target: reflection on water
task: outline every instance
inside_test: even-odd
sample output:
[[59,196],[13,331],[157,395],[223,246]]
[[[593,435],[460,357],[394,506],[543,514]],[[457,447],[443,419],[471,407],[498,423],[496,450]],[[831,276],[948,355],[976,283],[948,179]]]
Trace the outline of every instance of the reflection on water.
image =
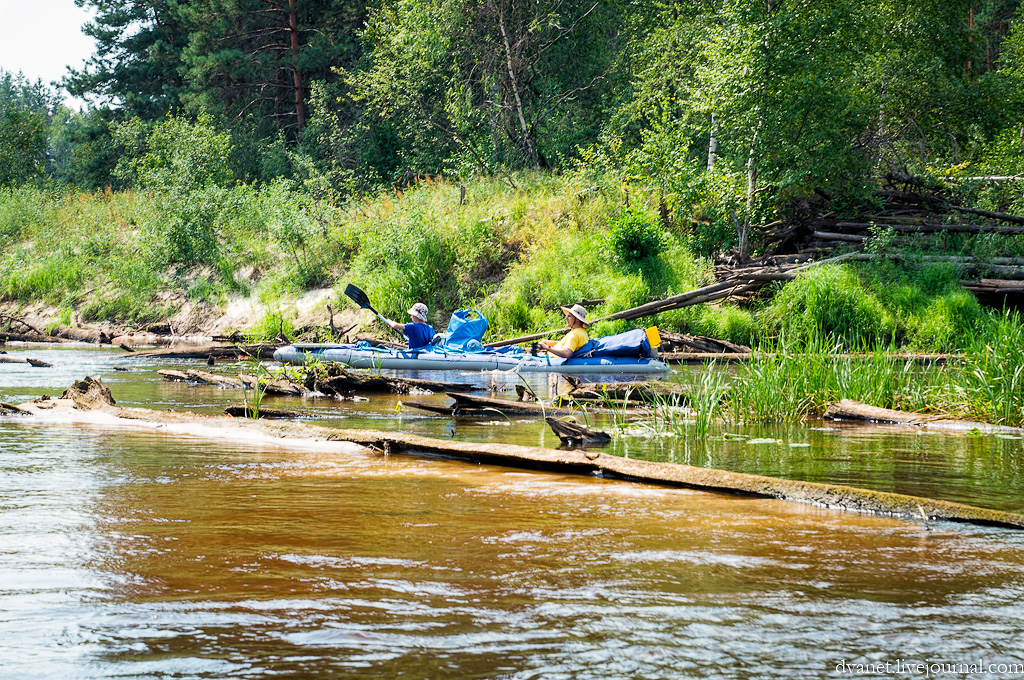
[[911,522],[829,511],[792,503],[656,488],[592,478],[523,472],[431,459],[251,448],[146,435],[0,422],[0,645],[6,678],[329,676],[347,678],[530,678],[829,677],[839,660],[1018,661],[1024,625],[1024,533],[944,524],[925,529]]

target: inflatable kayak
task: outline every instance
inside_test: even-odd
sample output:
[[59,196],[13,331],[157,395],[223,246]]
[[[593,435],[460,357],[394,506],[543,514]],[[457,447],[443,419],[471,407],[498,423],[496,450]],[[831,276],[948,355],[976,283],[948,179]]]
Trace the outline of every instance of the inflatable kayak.
[[518,348],[514,351],[448,351],[442,348],[434,348],[419,350],[397,350],[371,347],[364,343],[356,345],[311,343],[307,344],[295,344],[280,348],[273,354],[277,362],[299,365],[314,361],[339,363],[354,368],[392,369],[401,370],[460,370],[483,371],[493,370],[571,374],[650,374],[667,372],[671,369],[663,362],[653,358],[640,358],[613,356],[588,356],[564,358],[531,355]]

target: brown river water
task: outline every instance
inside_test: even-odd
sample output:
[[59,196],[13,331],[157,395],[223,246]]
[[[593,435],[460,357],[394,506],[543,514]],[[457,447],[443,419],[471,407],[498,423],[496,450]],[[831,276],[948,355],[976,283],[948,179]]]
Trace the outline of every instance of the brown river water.
[[[36,424],[0,419],[0,678],[635,678],[1024,677],[1024,531],[918,522],[829,510],[800,504],[416,457],[309,451],[116,429]],[[834,428],[812,421],[771,428],[723,427],[706,443],[672,438],[618,437],[608,452],[929,495],[1010,510],[1022,510],[1021,440],[867,428]],[[213,413],[241,401],[237,392],[161,383],[153,370],[198,363],[119,359],[94,349],[7,350],[53,362],[53,370],[0,363],[0,401],[19,402],[46,392],[56,395],[75,378],[100,374],[121,404]],[[270,408],[300,408],[318,417],[317,424],[397,429],[435,436],[556,446],[558,441],[538,421],[421,417],[388,396],[367,402],[268,400]],[[889,663],[888,672],[862,666]]]

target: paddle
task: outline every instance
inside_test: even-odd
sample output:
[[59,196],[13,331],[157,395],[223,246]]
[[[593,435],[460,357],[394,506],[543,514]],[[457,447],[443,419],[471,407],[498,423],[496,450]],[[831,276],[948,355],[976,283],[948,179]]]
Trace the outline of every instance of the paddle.
[[347,296],[361,308],[370,310],[372,312],[377,316],[383,319],[382,315],[374,309],[367,295],[364,291],[352,284],[348,284],[344,292],[346,296]]
[[361,308],[370,310],[373,313],[390,328],[391,327],[386,318],[382,315],[372,306],[366,293],[362,290],[352,284],[348,284],[344,292],[347,296]]

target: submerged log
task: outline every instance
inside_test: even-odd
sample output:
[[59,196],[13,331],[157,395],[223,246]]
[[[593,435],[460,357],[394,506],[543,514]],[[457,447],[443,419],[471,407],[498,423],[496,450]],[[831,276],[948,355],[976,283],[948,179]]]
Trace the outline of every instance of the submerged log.
[[572,447],[601,446],[611,443],[611,436],[604,432],[591,430],[579,424],[549,416],[546,421],[564,446]]
[[337,430],[327,436],[331,440],[352,442],[388,454],[408,452],[433,454],[479,462],[616,478],[632,481],[718,492],[735,493],[813,504],[830,508],[897,516],[913,520],[924,512],[928,518],[1024,529],[1024,515],[914,496],[824,483],[806,482],[671,463],[653,462],[623,458],[598,452],[558,451],[525,446],[448,441],[407,434],[378,432],[366,430]]
[[832,420],[857,420],[885,424],[923,427],[933,429],[962,432],[976,431],[983,434],[1024,434],[1024,428],[1011,427],[949,418],[943,415],[932,415],[881,408],[847,399],[829,405],[823,417]]
[[283,378],[278,378],[260,383],[256,376],[240,374],[241,377],[222,376],[207,372],[193,369],[184,372],[167,369],[163,369],[156,372],[168,380],[186,382],[199,385],[209,385],[239,389],[252,389],[258,384],[265,395],[290,396],[301,396],[309,393],[305,386],[293,381]]
[[[441,455],[474,463],[488,463],[518,468],[539,469],[717,492],[725,492],[813,504],[834,509],[876,513],[915,521],[923,513],[929,518],[1024,529],[1024,514],[980,508],[959,503],[823,483],[805,482],[677,464],[628,459],[597,452],[547,449],[516,445],[450,441],[400,433],[329,428],[294,422],[268,422],[180,413],[107,407],[112,416],[123,419],[125,425],[146,429],[163,428],[160,432],[176,432],[218,439],[259,435],[277,443],[295,447],[312,446],[320,450],[334,442],[355,444],[387,454],[404,453]],[[22,406],[32,416],[44,417],[50,422],[78,422],[78,418],[65,400],[57,405],[32,402]]]
[[52,367],[52,364],[39,360],[31,358],[25,358],[5,356],[0,356],[0,363],[25,363],[35,367]]
[[418,390],[422,392],[446,392],[452,390],[471,390],[475,387],[472,383],[452,382],[445,382],[380,375],[358,373],[338,364],[329,364],[317,368],[307,367],[306,387],[315,391],[330,395],[338,395],[356,392],[376,392],[400,394],[408,394]]
[[256,409],[252,406],[230,406],[225,409],[224,413],[234,418],[264,419],[281,420],[292,420],[311,417],[308,414],[304,414],[296,411],[262,408]]
[[573,415],[578,409],[556,407],[534,402],[513,401],[502,399],[491,398],[455,392],[445,392],[450,397],[456,402],[450,406],[445,407],[416,403],[407,403],[408,406],[434,412],[448,414],[455,416],[483,416],[499,414],[504,416],[515,415],[526,415],[540,417],[544,417],[548,415]]
[[155,357],[172,358],[207,359],[211,356],[217,359],[233,358],[238,359],[272,359],[274,351],[283,345],[269,345],[257,344],[255,345],[199,345],[184,347],[173,347],[156,350],[128,352],[114,355],[119,358],[129,357],[136,358],[151,358]]

